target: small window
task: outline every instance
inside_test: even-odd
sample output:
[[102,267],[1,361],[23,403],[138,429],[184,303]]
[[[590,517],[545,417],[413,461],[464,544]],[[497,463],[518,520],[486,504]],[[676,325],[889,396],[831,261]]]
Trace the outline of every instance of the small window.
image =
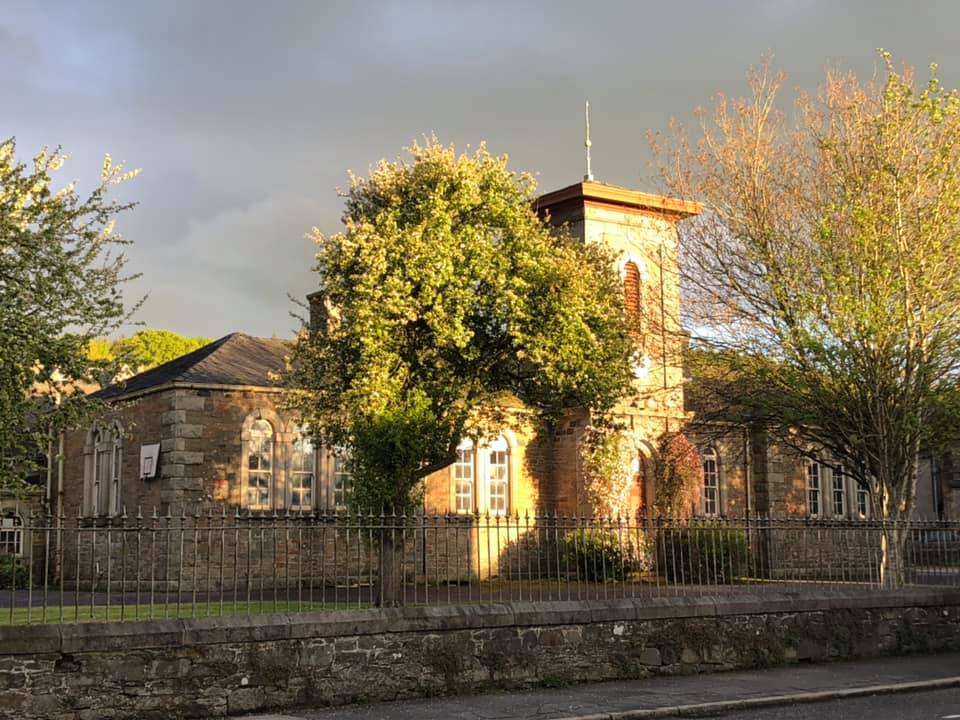
[[307,427],[297,427],[297,436],[293,444],[292,453],[290,488],[290,509],[297,511],[309,511],[313,509],[314,503],[314,482],[316,466],[316,454],[313,442],[307,433]]
[[271,510],[271,505],[273,481],[273,428],[269,422],[259,418],[252,424],[247,445],[247,481],[245,501],[246,507],[252,510]]
[[23,527],[22,518],[18,515],[14,513],[0,515],[0,554],[19,556],[23,554]]
[[498,437],[489,444],[484,450],[487,455],[486,472],[486,479],[488,491],[488,506],[491,514],[503,516],[509,514],[509,446],[504,438]]
[[847,507],[845,475],[842,465],[838,465],[832,469],[832,493],[833,515],[840,518],[846,517],[847,513]]
[[809,460],[806,467],[807,477],[807,506],[809,517],[819,517],[821,512],[820,507],[820,498],[821,488],[820,484],[821,472],[821,467],[819,462],[813,460]]
[[348,449],[343,447],[339,447],[334,451],[332,481],[333,479],[333,498],[335,509],[344,509],[347,507],[352,490],[352,476],[349,465],[350,459],[350,453]]
[[719,476],[717,458],[717,453],[713,448],[709,448],[704,452],[703,459],[703,479],[704,483],[703,494],[703,511],[706,516],[715,516],[718,514],[719,502]]
[[454,481],[455,509],[457,513],[472,513],[476,509],[474,489],[475,479],[475,471],[474,444],[472,440],[468,438],[462,441],[457,449],[457,459],[453,467]]

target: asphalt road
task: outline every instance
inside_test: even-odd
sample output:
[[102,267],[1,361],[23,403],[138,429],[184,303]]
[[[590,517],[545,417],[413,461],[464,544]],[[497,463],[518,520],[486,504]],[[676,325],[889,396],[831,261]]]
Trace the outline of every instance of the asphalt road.
[[785,706],[727,714],[720,716],[726,720],[948,720],[960,720],[960,687],[951,689],[878,696]]

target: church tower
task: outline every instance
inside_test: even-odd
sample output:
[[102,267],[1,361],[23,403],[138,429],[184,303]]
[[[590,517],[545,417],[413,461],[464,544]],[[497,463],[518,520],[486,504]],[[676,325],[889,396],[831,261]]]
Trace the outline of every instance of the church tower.
[[[538,214],[556,227],[563,228],[581,242],[602,244],[614,253],[622,283],[625,308],[636,345],[634,372],[636,394],[617,407],[617,414],[630,431],[638,447],[636,494],[630,503],[635,509],[650,503],[649,467],[643,467],[645,460],[650,461],[658,439],[665,432],[679,430],[684,419],[682,350],[685,339],[681,323],[677,225],[681,220],[697,215],[702,207],[696,203],[637,191],[593,181],[590,172],[583,181],[543,195],[534,203]],[[576,464],[573,447],[562,441],[555,450],[563,459],[560,464]],[[579,432],[573,429],[571,440],[579,441]]]
[[701,207],[696,203],[650,194],[593,181],[584,181],[541,196],[536,202],[536,211],[555,226],[567,228],[574,238],[586,243],[599,243],[612,250],[616,256],[623,288],[626,311],[637,346],[635,369],[638,394],[631,404],[637,413],[682,417],[683,404],[681,354],[683,337],[680,319],[677,222],[697,214]]

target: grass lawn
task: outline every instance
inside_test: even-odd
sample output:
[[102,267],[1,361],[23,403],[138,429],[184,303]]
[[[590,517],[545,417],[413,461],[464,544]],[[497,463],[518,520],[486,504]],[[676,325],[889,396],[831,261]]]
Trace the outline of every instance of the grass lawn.
[[[278,612],[301,612],[322,610],[343,609],[347,607],[342,603],[336,606],[331,603],[263,600],[265,601],[225,601],[199,602],[163,603],[132,605],[92,606],[48,606],[45,610],[41,607],[0,608],[0,625],[47,624],[92,622],[124,620],[141,620],[264,614]],[[354,604],[349,607],[358,607]]]

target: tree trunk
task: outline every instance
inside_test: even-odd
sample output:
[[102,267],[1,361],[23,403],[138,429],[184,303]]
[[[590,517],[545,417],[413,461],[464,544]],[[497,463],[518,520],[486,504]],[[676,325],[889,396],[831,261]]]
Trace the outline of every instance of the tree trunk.
[[393,522],[393,517],[385,520],[381,533],[380,542],[380,584],[377,602],[378,607],[398,607],[403,605],[402,587],[403,553],[404,546],[403,537],[404,529]]
[[881,533],[881,549],[879,573],[880,577],[880,586],[885,589],[893,589],[903,587],[906,581],[906,542],[908,533],[904,521],[899,519],[891,521],[884,521]]

